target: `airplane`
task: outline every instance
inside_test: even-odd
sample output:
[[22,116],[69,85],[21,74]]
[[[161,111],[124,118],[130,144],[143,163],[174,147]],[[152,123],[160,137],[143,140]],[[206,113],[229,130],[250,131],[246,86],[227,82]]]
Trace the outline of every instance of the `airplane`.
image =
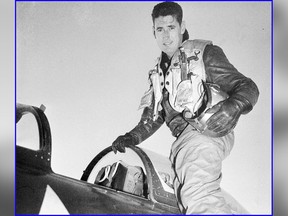
[[[77,179],[56,173],[51,169],[52,149],[51,132],[49,122],[44,112],[45,106],[39,107],[17,103],[16,106],[16,123],[19,123],[23,116],[27,114],[32,114],[36,119],[39,135],[39,149],[32,149],[16,144],[16,199],[15,203],[16,207],[16,214],[180,214],[175,195],[167,180],[163,178],[163,173],[170,176],[169,160],[163,158],[155,153],[149,151],[136,146],[132,146],[128,148],[125,154],[120,154],[114,155],[111,145],[96,155],[86,167],[80,179]],[[111,174],[110,169],[115,165],[118,170],[118,165],[126,159],[135,157],[139,162],[142,171],[143,170],[141,190],[144,193],[136,194],[119,187],[113,187],[113,184],[104,184],[103,180]],[[121,183],[125,175],[117,175],[113,172],[114,185]],[[135,169],[135,164],[131,165],[132,162],[124,162]],[[126,154],[132,154],[134,157],[127,156]]]

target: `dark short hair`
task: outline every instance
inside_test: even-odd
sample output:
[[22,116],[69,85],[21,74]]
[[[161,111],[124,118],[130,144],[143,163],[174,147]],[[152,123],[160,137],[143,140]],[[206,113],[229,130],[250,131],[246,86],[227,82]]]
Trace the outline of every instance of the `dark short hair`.
[[[183,17],[183,12],[181,7],[178,3],[172,2],[162,2],[154,6],[151,16],[152,16],[153,25],[155,20],[155,19],[161,16],[166,16],[170,15],[176,18],[177,22],[181,25]],[[189,34],[186,28],[185,31],[183,35],[183,41],[188,40],[189,38]]]
[[152,20],[154,24],[155,19],[161,16],[166,16],[170,15],[174,17],[175,17],[179,24],[181,24],[182,23],[183,13],[181,6],[177,3],[173,2],[162,2],[154,6],[153,10],[151,16],[152,14]]

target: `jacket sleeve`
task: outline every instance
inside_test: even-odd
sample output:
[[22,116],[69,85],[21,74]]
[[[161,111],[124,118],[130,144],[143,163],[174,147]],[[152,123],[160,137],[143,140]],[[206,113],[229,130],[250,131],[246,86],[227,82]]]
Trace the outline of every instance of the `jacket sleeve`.
[[150,103],[152,104],[148,107],[145,107],[142,114],[141,119],[137,126],[128,133],[131,134],[133,136],[137,143],[136,145],[142,142],[152,135],[156,131],[162,126],[164,122],[163,111],[159,111],[159,116],[154,122],[153,119],[153,103]]
[[217,46],[213,45],[207,45],[204,51],[203,60],[205,67],[207,77],[206,80],[208,82],[214,83],[220,86],[223,91],[227,92],[230,98],[234,98],[238,101],[241,101],[243,107],[242,114],[245,114],[251,111],[253,107],[256,103],[259,96],[259,92],[258,88],[254,82],[249,78],[240,73],[228,60],[221,48]]

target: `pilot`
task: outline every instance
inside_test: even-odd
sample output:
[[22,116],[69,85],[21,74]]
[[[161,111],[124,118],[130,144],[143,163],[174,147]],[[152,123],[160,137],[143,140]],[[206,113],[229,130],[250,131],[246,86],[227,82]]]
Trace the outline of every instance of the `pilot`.
[[132,145],[138,145],[152,135],[165,122],[170,129],[175,140],[171,148],[170,160],[175,174],[173,185],[180,210],[185,214],[217,214],[248,213],[239,205],[231,205],[220,187],[222,175],[222,161],[229,155],[234,143],[234,135],[233,130],[241,115],[249,113],[258,100],[259,92],[255,83],[249,78],[240,73],[228,60],[222,49],[208,40],[189,40],[189,35],[182,20],[183,15],[181,6],[177,3],[171,2],[163,2],[155,5],[152,13],[153,33],[161,52],[156,64],[148,73],[150,84],[149,88],[145,93],[141,100],[140,108],[144,108],[141,119],[137,126],[125,134],[118,137],[112,144],[113,152],[125,152],[125,147]]

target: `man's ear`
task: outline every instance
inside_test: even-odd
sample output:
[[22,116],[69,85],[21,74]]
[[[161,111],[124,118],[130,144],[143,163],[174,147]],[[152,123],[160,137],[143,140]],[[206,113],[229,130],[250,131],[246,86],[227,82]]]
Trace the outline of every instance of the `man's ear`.
[[182,21],[181,26],[181,34],[184,34],[186,27],[185,21]]
[[152,27],[152,31],[155,38],[156,38],[155,31],[155,29],[153,25]]

